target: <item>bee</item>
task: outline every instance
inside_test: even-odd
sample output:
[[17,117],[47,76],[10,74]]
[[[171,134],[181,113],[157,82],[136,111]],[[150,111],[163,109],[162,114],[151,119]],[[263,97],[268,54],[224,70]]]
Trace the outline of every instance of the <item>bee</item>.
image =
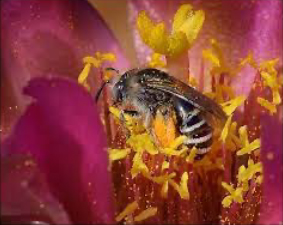
[[[122,110],[122,114],[126,113],[132,116],[141,118],[146,129],[150,129],[153,120],[159,111],[166,117],[174,111],[176,120],[176,126],[180,134],[184,135],[188,138],[183,142],[188,148],[197,147],[197,155],[204,155],[209,151],[212,144],[215,128],[220,126],[222,128],[226,120],[226,115],[220,106],[216,102],[199,92],[195,89],[177,79],[165,72],[154,68],[144,68],[142,69],[133,69],[126,72],[119,77],[114,83],[111,92],[112,92],[113,104]],[[103,83],[96,95],[96,101],[97,101],[103,89],[107,83],[113,83],[113,79]]]

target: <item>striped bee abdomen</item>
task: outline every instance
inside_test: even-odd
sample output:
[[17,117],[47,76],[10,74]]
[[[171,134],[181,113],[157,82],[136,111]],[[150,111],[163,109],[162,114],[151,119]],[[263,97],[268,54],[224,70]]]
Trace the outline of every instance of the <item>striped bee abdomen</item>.
[[198,149],[197,154],[204,154],[209,151],[209,149],[212,144],[213,129],[201,115],[200,110],[188,103],[181,100],[174,102],[175,108],[177,107],[177,118],[179,126],[179,130],[181,134],[185,135],[189,138],[183,142],[190,148],[194,147],[194,146]]

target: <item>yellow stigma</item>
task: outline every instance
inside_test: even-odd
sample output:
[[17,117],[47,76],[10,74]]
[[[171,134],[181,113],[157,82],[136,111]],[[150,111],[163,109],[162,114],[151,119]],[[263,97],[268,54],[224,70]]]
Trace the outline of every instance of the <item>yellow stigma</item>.
[[112,62],[116,61],[116,56],[112,53],[104,53],[96,52],[95,55],[95,57],[89,56],[87,56],[83,58],[83,62],[85,65],[83,69],[78,78],[78,83],[82,85],[88,89],[89,91],[90,89],[90,87],[87,82],[87,78],[88,78],[91,67],[92,66],[96,67],[94,68],[99,68],[102,66],[103,62],[107,61]]
[[162,59],[162,55],[158,53],[153,53],[151,57],[151,59],[148,64],[150,66],[148,67],[157,68],[157,67],[164,68],[166,66],[166,62]]
[[165,24],[161,23],[155,24],[147,15],[144,11],[139,14],[137,20],[137,27],[140,35],[144,43],[154,50],[154,52],[162,54],[170,57],[174,57],[179,55],[190,48],[197,37],[202,27],[204,21],[205,15],[202,10],[197,11],[193,11],[192,6],[188,4],[185,4],[180,7],[175,14],[172,29],[172,33],[168,34],[165,28]]

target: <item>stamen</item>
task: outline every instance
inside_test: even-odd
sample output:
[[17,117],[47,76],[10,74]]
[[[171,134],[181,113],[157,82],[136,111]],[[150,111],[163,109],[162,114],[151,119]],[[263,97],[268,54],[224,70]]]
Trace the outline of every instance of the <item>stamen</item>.
[[118,222],[119,222],[126,217],[132,214],[138,207],[138,203],[135,201],[127,205],[127,207],[114,219]]
[[109,157],[111,161],[120,160],[126,157],[131,151],[131,149],[129,148],[125,148],[127,149],[109,149]]
[[261,106],[265,108],[269,111],[270,115],[272,115],[277,112],[276,105],[269,101],[263,98],[259,97],[258,96],[257,101]]
[[221,106],[223,107],[223,111],[229,116],[235,111],[237,107],[238,107],[245,101],[246,97],[244,96],[239,96],[229,101],[222,103]]
[[134,221],[138,222],[148,219],[148,218],[153,216],[156,215],[157,211],[157,208],[155,207],[151,207],[147,209],[146,209],[143,211],[138,215],[134,217]]

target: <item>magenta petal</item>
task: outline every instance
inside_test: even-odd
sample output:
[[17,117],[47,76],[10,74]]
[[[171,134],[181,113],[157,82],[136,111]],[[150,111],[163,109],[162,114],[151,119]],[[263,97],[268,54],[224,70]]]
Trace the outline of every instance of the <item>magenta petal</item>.
[[[68,76],[76,79],[84,66],[82,60],[86,55],[94,55],[95,51],[106,52],[114,52],[117,56],[118,62],[110,65],[121,70],[129,67],[129,65],[122,52],[117,41],[109,29],[96,10],[85,0],[66,0],[62,1],[54,0],[7,0],[1,2],[1,98],[2,130],[7,128],[17,115],[21,113],[24,106],[28,103],[28,99],[23,97],[21,91],[31,78],[39,76],[45,76],[51,73],[62,76]],[[19,113],[14,112],[14,105],[17,105]]]
[[36,101],[30,105],[15,127],[11,135],[7,140],[4,154],[23,153],[31,153],[36,160],[40,168],[46,176],[52,192],[64,206],[69,215],[71,220],[76,223],[108,223],[112,222],[113,216],[110,174],[107,169],[108,162],[105,133],[101,124],[97,110],[91,97],[85,90],[74,82],[58,78],[50,79],[42,78],[38,78],[31,81],[29,86],[25,89],[25,93],[33,97]]
[[48,223],[63,224],[71,224],[62,206],[58,201],[51,193],[45,180],[31,157],[22,155],[15,155],[1,158],[1,222],[8,223],[28,224],[32,221],[39,221]]
[[260,217],[260,224],[278,224],[282,223],[283,219],[283,185],[282,179],[283,175],[282,148],[282,123],[279,123],[278,118],[265,115],[262,119],[262,123],[261,152],[262,160],[264,168],[263,169],[264,173],[263,194],[262,205]]

